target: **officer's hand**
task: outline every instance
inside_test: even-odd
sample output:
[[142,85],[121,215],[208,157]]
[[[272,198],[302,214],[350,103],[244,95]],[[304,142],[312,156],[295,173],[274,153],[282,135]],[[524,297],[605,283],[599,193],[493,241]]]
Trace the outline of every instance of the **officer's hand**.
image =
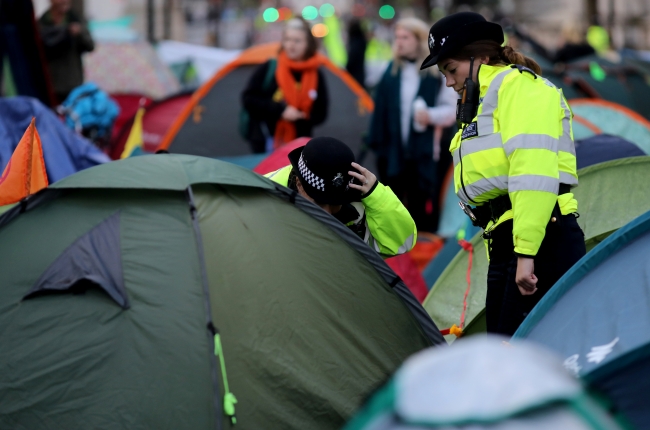
[[537,290],[536,286],[538,279],[534,273],[534,258],[519,257],[517,262],[516,283],[522,295],[533,295]]
[[375,175],[367,169],[363,167],[357,163],[353,162],[351,166],[358,171],[349,171],[348,173],[359,181],[362,185],[358,185],[354,183],[349,184],[350,187],[361,191],[362,195],[367,194],[373,187],[377,179]]

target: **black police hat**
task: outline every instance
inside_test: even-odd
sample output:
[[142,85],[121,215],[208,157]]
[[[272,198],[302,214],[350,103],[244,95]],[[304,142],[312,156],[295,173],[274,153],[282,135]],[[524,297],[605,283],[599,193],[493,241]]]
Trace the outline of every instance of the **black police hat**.
[[354,169],[350,164],[355,161],[354,153],[347,145],[336,139],[329,137],[317,137],[312,139],[304,146],[291,151],[288,156],[296,175],[298,176],[306,193],[318,203],[337,205],[359,200],[361,195],[359,191],[348,186],[353,179],[347,172]]
[[447,58],[456,53],[465,46],[473,42],[481,40],[491,40],[501,44],[504,42],[503,30],[499,24],[488,22],[481,14],[470,12],[460,12],[445,17],[436,22],[431,28],[429,32],[428,42],[430,53],[421,66],[421,70],[437,64],[441,60]]

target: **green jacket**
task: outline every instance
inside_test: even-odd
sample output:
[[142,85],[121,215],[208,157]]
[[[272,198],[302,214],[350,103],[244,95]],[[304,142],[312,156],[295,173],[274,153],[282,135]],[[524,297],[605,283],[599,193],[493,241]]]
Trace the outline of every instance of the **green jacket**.
[[480,102],[477,116],[471,124],[464,124],[452,141],[450,148],[454,162],[454,177],[456,193],[463,202],[478,206],[496,197],[508,194],[513,207],[495,223],[488,224],[487,231],[508,219],[513,219],[513,240],[516,253],[535,257],[543,240],[554,206],[558,203],[562,214],[577,212],[577,202],[572,193],[558,195],[560,182],[572,187],[578,184],[572,128],[572,113],[561,91],[545,79],[527,70],[519,70],[514,66],[496,66],[482,65],[479,70]]
[[[365,242],[385,258],[405,253],[411,250],[416,243],[417,233],[415,223],[407,210],[388,186],[377,183],[376,187],[367,195],[362,198],[361,202],[354,202],[343,207],[340,214],[334,216],[341,221],[358,235]],[[265,176],[283,186],[289,186],[288,181],[293,166],[289,165]]]

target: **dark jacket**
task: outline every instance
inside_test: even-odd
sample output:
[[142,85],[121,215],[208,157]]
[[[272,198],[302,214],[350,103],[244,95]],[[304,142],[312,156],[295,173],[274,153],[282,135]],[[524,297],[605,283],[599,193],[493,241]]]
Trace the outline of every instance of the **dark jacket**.
[[[85,23],[70,10],[63,21],[57,25],[52,21],[49,9],[39,20],[39,26],[45,54],[55,93],[60,97],[65,97],[70,91],[84,82],[83,67],[81,53],[92,51],[94,47],[94,43]],[[76,36],[71,35],[68,28],[71,23],[80,23],[82,28],[81,33]]]
[[[254,152],[263,152],[266,140],[265,131],[260,124],[265,123],[270,136],[274,136],[276,124],[286,107],[284,100],[274,102],[273,98],[278,88],[276,80],[272,79],[269,86],[264,89],[264,82],[267,75],[270,62],[266,62],[257,68],[242,95],[242,104],[249,113],[251,121],[251,142]],[[329,101],[328,91],[323,73],[319,69],[318,78],[317,97],[313,104],[309,119],[295,121],[297,137],[312,137],[313,127],[322,123],[326,120],[327,116]],[[294,77],[298,83],[301,79],[302,73],[294,73]]]
[[367,40],[360,23],[357,21],[350,24],[348,35],[348,48],[347,53],[348,57],[346,67],[346,69],[355,80],[363,87],[365,87],[365,54],[367,47]]
[[[415,161],[418,167],[419,184],[421,189],[428,190],[435,186],[436,178],[436,165],[433,159],[433,127],[428,127],[423,133],[414,132],[412,120],[410,124],[409,140],[406,145],[402,145],[401,120],[401,106],[400,89],[401,70],[393,71],[393,62],[391,62],[375,90],[375,107],[368,136],[368,145],[376,154],[379,160],[386,163],[386,177],[395,177],[401,173],[406,161]],[[428,106],[434,106],[441,86],[441,81],[427,70],[420,73],[421,79],[417,95],[423,98]]]

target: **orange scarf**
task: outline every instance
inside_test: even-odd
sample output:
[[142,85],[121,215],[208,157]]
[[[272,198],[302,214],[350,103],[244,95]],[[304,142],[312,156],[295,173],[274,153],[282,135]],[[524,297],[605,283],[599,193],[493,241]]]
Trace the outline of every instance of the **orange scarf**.
[[[304,61],[294,61],[289,59],[285,52],[280,52],[277,62],[275,77],[279,87],[283,94],[286,104],[294,107],[306,114],[307,119],[309,117],[314,100],[312,97],[316,92],[318,85],[318,69],[323,63],[323,58],[321,54],[317,54],[309,59]],[[274,140],[274,147],[277,148],[297,138],[295,123],[281,118],[276,125]],[[300,84],[298,85],[292,73],[293,71],[302,72]]]

